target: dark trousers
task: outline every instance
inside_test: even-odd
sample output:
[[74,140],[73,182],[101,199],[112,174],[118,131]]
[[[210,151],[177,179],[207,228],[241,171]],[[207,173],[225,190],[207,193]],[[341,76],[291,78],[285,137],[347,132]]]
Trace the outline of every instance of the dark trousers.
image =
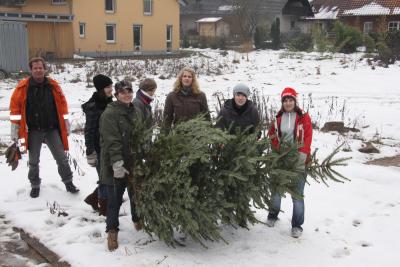
[[96,170],[99,178],[97,190],[98,194],[98,198],[101,199],[107,199],[107,185],[103,184],[101,184],[100,179],[100,172],[101,160],[100,151],[99,151],[96,153],[97,155]]
[[29,168],[28,177],[30,181],[32,188],[40,188],[41,180],[39,176],[39,169],[40,155],[42,144],[43,142],[47,145],[56,161],[58,168],[58,172],[62,179],[62,182],[66,183],[71,182],[73,176],[61,139],[60,135],[58,130],[54,129],[46,131],[38,131],[34,130],[29,132],[28,135],[29,148],[28,152],[29,158]]
[[136,212],[135,205],[133,197],[133,190],[131,186],[128,186],[128,179],[124,178],[120,179],[114,178],[114,185],[107,185],[107,190],[108,200],[107,205],[106,232],[110,230],[118,230],[119,222],[119,214],[120,208],[122,204],[123,196],[125,189],[127,189],[129,198],[130,199],[131,215],[132,220],[134,223],[139,222],[140,219]]

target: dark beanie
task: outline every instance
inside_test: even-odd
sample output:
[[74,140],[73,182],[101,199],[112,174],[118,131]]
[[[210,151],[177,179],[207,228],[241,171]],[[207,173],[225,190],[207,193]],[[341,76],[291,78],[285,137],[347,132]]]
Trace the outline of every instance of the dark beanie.
[[139,85],[139,89],[144,91],[147,92],[152,90],[158,87],[154,79],[148,78],[147,78],[142,81],[141,81]]
[[102,90],[106,87],[114,83],[112,81],[109,77],[102,74],[97,74],[93,79],[93,83],[97,91],[101,91]]

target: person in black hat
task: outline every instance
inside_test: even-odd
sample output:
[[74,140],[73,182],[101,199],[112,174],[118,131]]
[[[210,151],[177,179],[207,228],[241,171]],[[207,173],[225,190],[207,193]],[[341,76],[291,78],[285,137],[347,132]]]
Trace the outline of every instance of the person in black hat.
[[[99,123],[100,117],[108,104],[112,102],[112,94],[113,88],[112,86],[113,82],[109,77],[102,74],[98,74],[93,79],[93,83],[96,89],[91,98],[81,106],[86,117],[86,121],[84,131],[87,161],[89,165],[96,168],[98,175],[100,175],[100,144]],[[99,211],[99,215],[106,216],[107,204],[107,187],[99,182],[99,186],[83,200],[95,210]]]

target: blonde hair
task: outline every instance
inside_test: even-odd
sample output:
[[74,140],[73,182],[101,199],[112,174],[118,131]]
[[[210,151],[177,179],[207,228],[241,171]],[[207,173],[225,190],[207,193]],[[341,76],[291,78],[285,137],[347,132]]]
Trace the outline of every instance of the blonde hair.
[[200,94],[201,92],[196,75],[194,70],[190,68],[186,67],[180,71],[176,80],[173,87],[173,91],[176,93],[178,93],[183,87],[182,83],[182,79],[184,72],[189,72],[192,76],[192,83],[191,87],[193,91],[194,94]]

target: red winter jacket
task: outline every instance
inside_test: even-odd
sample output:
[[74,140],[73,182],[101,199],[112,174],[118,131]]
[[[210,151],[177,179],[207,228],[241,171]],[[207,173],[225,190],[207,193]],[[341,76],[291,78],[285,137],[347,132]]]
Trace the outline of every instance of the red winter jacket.
[[[299,152],[307,154],[307,158],[309,161],[311,151],[312,135],[312,126],[310,117],[307,112],[300,115],[296,113],[296,117],[294,135],[299,143],[303,146],[299,148]],[[279,150],[280,141],[281,135],[280,127],[281,123],[281,115],[278,115],[269,130],[268,135],[271,140],[272,145],[275,149]]]

